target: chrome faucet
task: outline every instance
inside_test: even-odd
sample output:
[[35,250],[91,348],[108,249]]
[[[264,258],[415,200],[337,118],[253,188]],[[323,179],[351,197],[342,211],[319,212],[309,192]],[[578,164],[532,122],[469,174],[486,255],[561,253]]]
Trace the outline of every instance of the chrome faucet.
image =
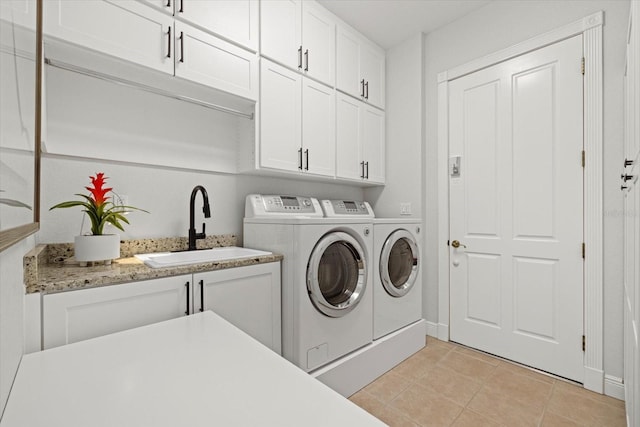
[[206,237],[205,230],[205,223],[202,224],[202,233],[196,233],[194,222],[194,212],[195,198],[199,190],[202,194],[203,198],[203,212],[205,218],[210,218],[210,207],[208,199],[208,195],[206,190],[203,186],[197,185],[192,191],[190,199],[190,226],[188,236],[188,250],[196,250],[196,240],[200,239],[204,239]]

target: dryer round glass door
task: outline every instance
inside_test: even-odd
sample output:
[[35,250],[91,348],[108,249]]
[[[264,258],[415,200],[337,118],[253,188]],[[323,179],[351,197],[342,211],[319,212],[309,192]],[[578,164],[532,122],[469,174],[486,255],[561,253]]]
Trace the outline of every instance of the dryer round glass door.
[[307,287],[311,300],[316,308],[322,313],[331,317],[342,317],[354,309],[361,299],[366,286],[366,265],[363,249],[356,239],[344,232],[333,232],[324,236],[316,245],[311,255],[307,268]]
[[414,238],[407,230],[396,230],[387,238],[381,252],[379,272],[382,283],[388,294],[394,297],[401,297],[407,294],[415,283],[418,273],[418,266],[419,254],[418,247]]

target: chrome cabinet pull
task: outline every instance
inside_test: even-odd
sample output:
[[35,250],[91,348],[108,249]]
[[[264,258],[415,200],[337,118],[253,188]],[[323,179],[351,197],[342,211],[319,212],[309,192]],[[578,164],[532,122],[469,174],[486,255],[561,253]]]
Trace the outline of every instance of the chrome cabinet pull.
[[306,149],[305,151],[306,163],[305,170],[308,171],[309,169],[309,149]]
[[363,161],[360,162],[361,170],[361,174],[360,176],[363,180],[365,177],[364,167],[365,162]]
[[298,151],[299,158],[299,162],[298,169],[301,170],[303,169],[302,151],[302,148],[299,148]]
[[172,38],[171,34],[172,30],[171,26],[169,26],[167,34],[168,36],[168,52],[166,56],[167,58],[171,58],[171,42]]
[[365,162],[366,173],[365,178],[365,179],[369,179],[369,162],[367,162],[369,161]]
[[305,66],[304,71],[309,71],[309,52],[308,48],[305,52]]
[[369,97],[369,83],[368,80],[365,84],[366,92],[365,99],[368,99]]
[[181,54],[179,62],[184,63],[184,34],[181,30],[180,37],[180,46]]
[[190,314],[190,308],[189,310],[190,302],[190,282],[187,281],[185,284],[186,290],[186,309],[185,314],[188,315]]
[[203,312],[204,310],[204,280],[200,280],[199,285],[200,283],[200,289],[201,293],[200,298],[200,312]]
[[361,94],[360,94],[363,98],[365,94],[364,90],[365,92],[364,85],[365,81],[363,78],[360,83],[361,85]]
[[300,46],[298,50],[298,68],[301,69],[302,69],[302,46]]

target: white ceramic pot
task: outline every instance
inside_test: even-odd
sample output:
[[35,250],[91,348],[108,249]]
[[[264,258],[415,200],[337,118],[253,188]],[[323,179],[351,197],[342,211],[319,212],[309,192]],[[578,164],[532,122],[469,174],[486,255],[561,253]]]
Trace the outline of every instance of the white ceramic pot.
[[75,237],[74,245],[75,259],[83,265],[90,261],[103,261],[107,264],[110,264],[112,260],[120,257],[120,239],[118,234],[107,234],[105,235],[84,235]]

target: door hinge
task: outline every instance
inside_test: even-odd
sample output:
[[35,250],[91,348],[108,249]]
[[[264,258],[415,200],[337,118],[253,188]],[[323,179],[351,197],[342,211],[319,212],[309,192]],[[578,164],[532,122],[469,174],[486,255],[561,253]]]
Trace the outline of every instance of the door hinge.
[[585,335],[582,335],[582,351],[585,352],[586,350],[586,340]]
[[581,74],[584,75],[585,75],[585,59],[583,56],[581,59]]
[[582,150],[581,157],[581,163],[583,168],[585,167],[586,161],[586,154],[584,150]]
[[585,243],[583,241],[582,246],[582,258],[585,259],[586,247]]

